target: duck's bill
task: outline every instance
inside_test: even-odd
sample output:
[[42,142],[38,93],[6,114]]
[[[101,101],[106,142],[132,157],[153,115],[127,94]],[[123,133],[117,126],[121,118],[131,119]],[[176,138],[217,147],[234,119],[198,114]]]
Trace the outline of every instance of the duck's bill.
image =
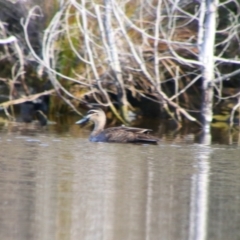
[[85,117],[75,123],[76,124],[77,124],[81,125],[86,123],[90,120],[89,119],[88,117]]

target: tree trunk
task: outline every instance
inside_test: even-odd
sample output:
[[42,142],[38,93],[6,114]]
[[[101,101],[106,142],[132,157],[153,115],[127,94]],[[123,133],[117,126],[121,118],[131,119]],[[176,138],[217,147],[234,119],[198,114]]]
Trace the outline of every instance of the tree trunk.
[[107,45],[107,50],[109,61],[110,66],[112,71],[113,71],[115,82],[117,89],[118,93],[118,100],[120,104],[120,107],[122,115],[124,119],[124,120],[128,121],[128,103],[125,90],[124,88],[124,84],[123,80],[122,73],[121,65],[119,60],[118,51],[116,44],[116,40],[114,30],[112,27],[112,20],[113,4],[111,0],[104,0],[105,12],[105,19],[104,23],[105,27],[105,33],[107,41],[108,47]]
[[204,133],[209,133],[211,129],[211,125],[213,112],[213,91],[214,69],[214,48],[216,28],[216,21],[218,4],[219,0],[203,0],[201,3],[201,9],[199,25],[199,41],[200,53],[199,57],[202,64],[202,76],[203,82],[202,86],[203,90],[203,94],[202,111],[201,110],[203,126]]

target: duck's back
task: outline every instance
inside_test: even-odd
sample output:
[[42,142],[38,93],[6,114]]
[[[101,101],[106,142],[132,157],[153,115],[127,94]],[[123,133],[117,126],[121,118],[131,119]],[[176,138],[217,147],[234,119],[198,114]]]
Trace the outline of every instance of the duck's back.
[[90,137],[90,141],[95,142],[109,142],[128,143],[150,143],[155,144],[160,140],[156,137],[148,134],[149,130],[148,129],[134,128],[124,127],[126,126],[122,127],[115,127],[106,129],[98,133],[92,133]]

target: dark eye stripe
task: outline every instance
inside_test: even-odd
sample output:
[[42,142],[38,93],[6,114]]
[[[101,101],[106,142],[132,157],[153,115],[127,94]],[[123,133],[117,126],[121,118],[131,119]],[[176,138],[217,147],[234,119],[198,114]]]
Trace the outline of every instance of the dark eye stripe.
[[98,113],[99,111],[100,110],[91,109],[93,110],[89,110],[88,113],[89,114]]

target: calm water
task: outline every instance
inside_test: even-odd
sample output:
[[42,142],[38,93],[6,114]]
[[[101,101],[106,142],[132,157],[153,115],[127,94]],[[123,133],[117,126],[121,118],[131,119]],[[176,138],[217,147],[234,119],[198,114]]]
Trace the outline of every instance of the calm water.
[[240,148],[237,143],[232,145],[216,144],[209,146],[199,144],[195,142],[163,140],[158,146],[144,145],[92,143],[88,142],[89,130],[80,128],[69,123],[67,127],[55,125],[44,130],[27,128],[18,129],[6,127],[0,128],[0,240],[52,240],[56,239],[77,240],[160,240],[201,240],[205,239],[230,240],[240,240]]

